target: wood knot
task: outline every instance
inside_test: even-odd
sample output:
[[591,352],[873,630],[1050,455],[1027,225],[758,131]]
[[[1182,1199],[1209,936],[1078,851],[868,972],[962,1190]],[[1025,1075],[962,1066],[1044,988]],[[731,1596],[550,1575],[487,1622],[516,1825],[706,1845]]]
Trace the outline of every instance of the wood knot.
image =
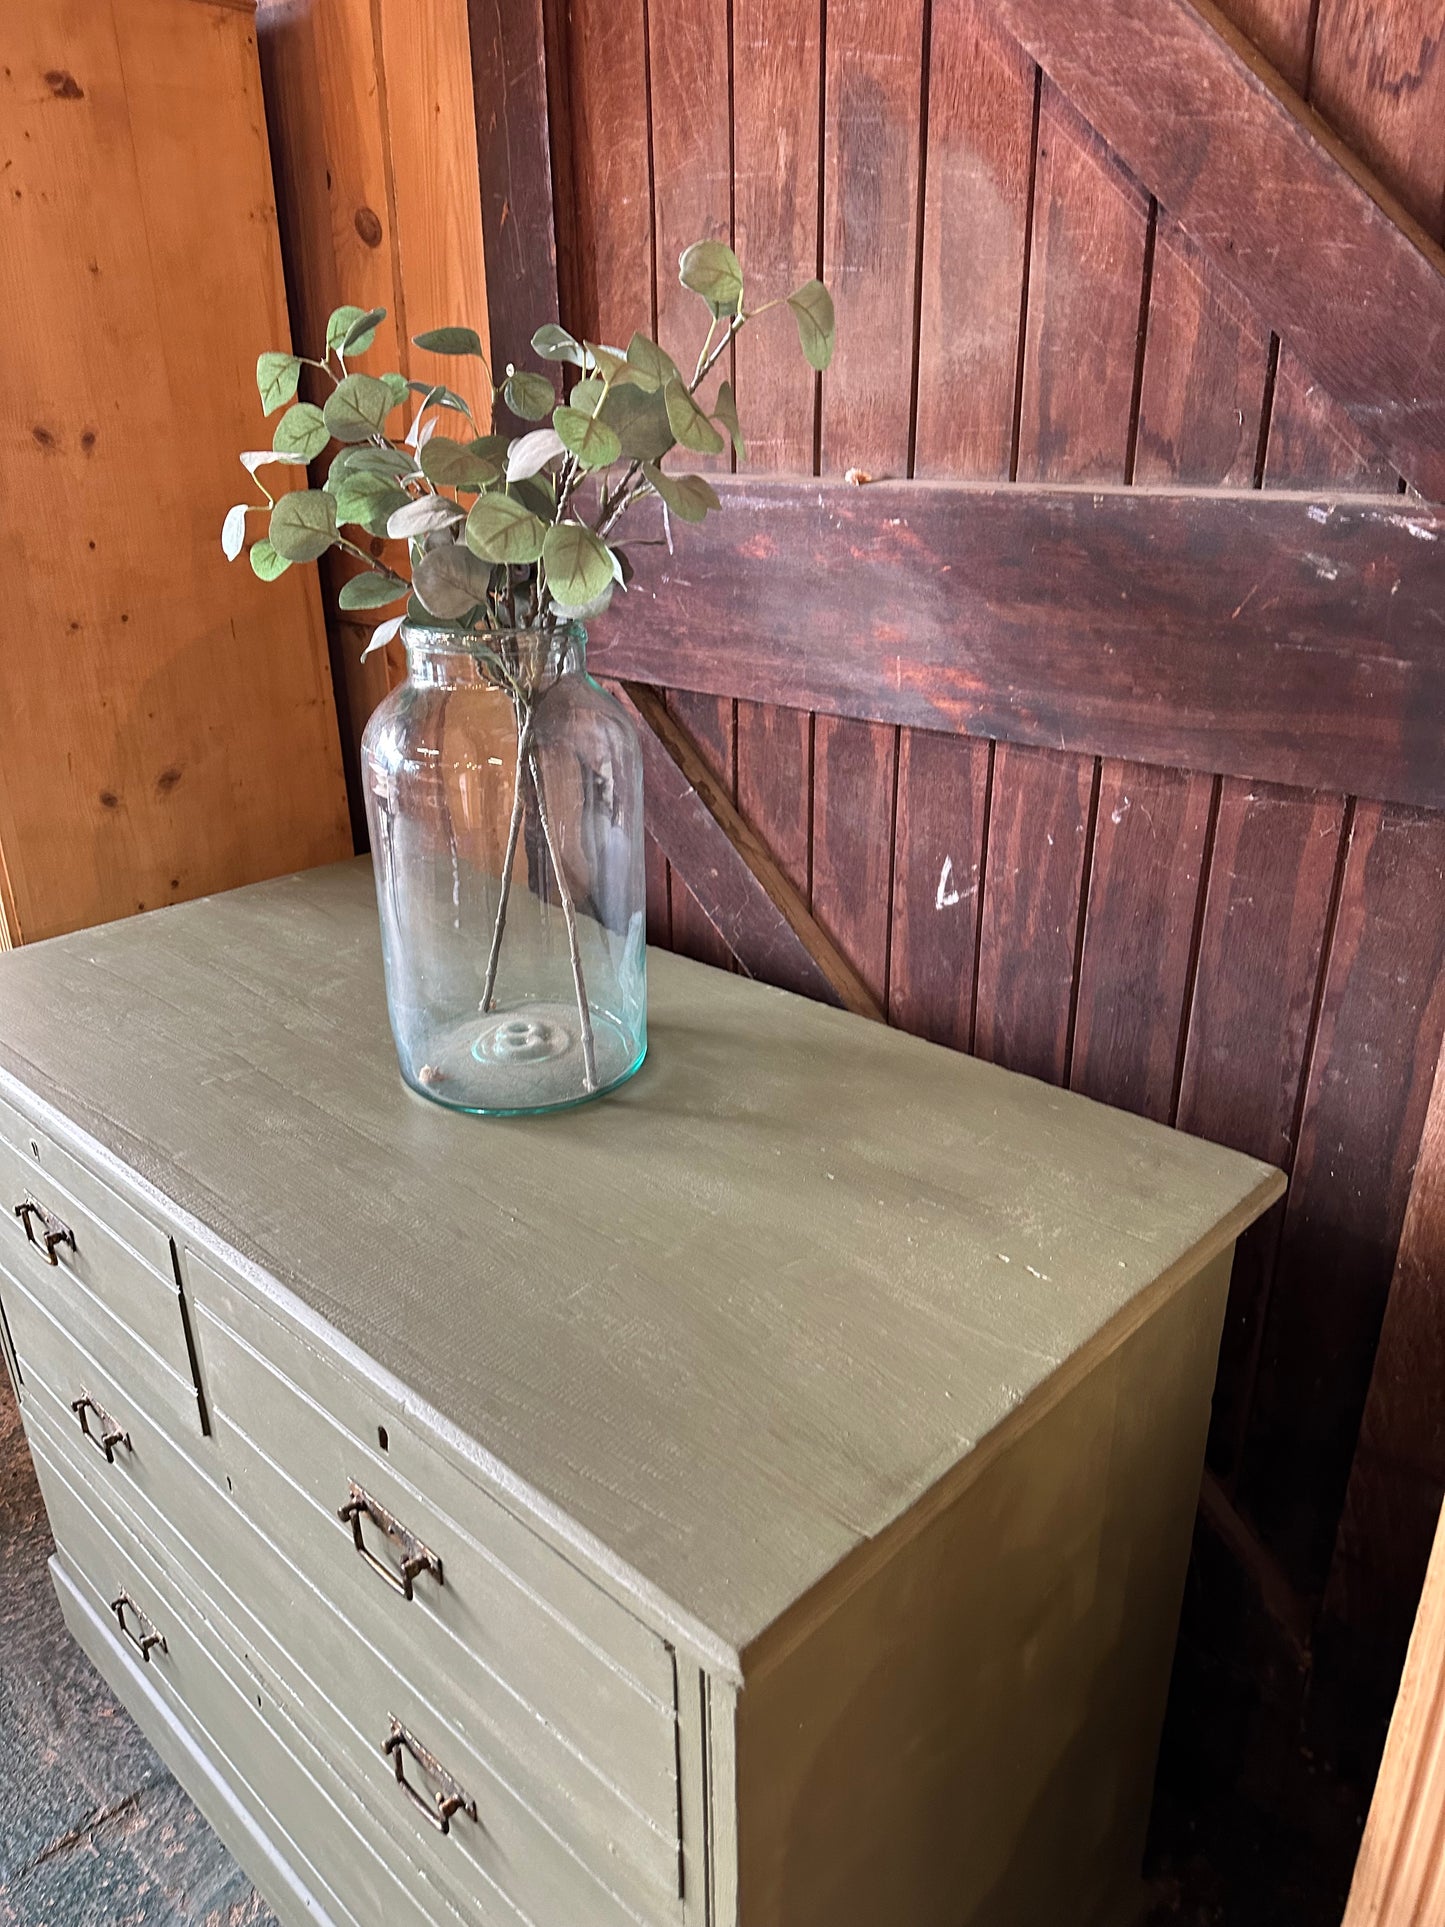
[[31,430],[33,439],[39,446],[49,449],[56,447],[56,438],[53,432],[43,425],[34,425]]
[[380,246],[383,238],[383,229],[380,217],[368,206],[364,205],[356,210],[354,217],[354,226],[360,238],[366,246],[374,249]]
[[159,794],[164,795],[170,792],[182,779],[182,770],[173,766],[162,771],[156,780],[156,789]]
[[47,71],[44,75],[45,82],[54,96],[62,99],[75,100],[84,98],[83,90],[70,72],[66,70],[59,69]]

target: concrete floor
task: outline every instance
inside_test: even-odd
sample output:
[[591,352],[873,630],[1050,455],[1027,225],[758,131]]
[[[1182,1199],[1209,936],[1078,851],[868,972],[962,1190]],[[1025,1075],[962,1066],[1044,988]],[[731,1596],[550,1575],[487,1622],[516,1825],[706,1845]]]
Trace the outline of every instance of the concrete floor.
[[53,1544],[8,1379],[0,1370],[0,1927],[275,1927],[275,1918],[67,1633],[45,1565]]

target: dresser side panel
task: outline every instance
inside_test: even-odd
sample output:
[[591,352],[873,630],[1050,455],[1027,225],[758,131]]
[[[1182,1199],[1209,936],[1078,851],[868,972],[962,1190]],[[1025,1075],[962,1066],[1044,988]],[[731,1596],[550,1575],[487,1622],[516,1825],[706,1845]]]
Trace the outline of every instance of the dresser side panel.
[[1227,1250],[1169,1298],[827,1618],[742,1688],[736,1730],[740,1927],[1051,1927],[1107,1920],[1137,1882],[1199,1484],[1231,1255]]

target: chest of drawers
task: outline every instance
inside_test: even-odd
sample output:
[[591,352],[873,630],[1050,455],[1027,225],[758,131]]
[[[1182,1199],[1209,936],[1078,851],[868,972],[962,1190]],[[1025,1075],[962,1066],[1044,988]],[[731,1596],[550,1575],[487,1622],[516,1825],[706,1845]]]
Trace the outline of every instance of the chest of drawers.
[[353,1927],[985,1927],[1123,1920],[1132,1904],[1192,1521],[1234,1238],[1281,1190],[1270,1168],[905,1037],[664,954],[652,957],[652,1062],[609,1102],[545,1120],[470,1121],[425,1104],[399,1083],[385,1022],[369,871],[349,864],[68,937],[0,960],[0,1330],[56,1535],[55,1581],[70,1627],[284,1918]]

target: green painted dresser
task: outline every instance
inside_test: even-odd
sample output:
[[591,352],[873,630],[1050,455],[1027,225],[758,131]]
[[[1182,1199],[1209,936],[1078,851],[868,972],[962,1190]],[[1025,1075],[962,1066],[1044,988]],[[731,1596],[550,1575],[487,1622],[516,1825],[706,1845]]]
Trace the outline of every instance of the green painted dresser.
[[55,1532],[54,1580],[73,1632],[284,1918],[354,1927],[1013,1927],[1078,1927],[1131,1910],[1191,1531],[1233,1240],[1283,1187],[1271,1168],[952,1053],[664,953],[651,957],[652,1059],[608,1102],[544,1120],[477,1121],[425,1104],[399,1082],[386,1025],[369,869],[350,863],[60,939],[0,960],[0,1288],[6,1349]]

